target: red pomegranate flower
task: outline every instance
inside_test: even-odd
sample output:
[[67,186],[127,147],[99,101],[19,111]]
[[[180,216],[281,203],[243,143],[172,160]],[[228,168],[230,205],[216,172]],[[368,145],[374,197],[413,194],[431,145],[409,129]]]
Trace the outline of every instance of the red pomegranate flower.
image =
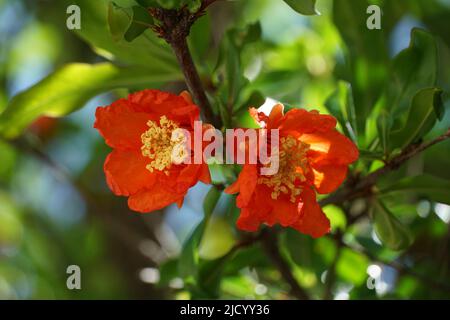
[[199,108],[193,103],[189,94],[185,92],[179,96],[156,90],[145,90],[129,95],[128,99],[121,99],[106,107],[97,107],[94,127],[98,129],[108,145],[114,149],[107,157],[104,166],[107,184],[114,194],[122,196],[128,196],[128,204],[131,210],[142,212],[149,212],[160,209],[172,203],[177,203],[180,208],[184,198],[189,188],[195,185],[199,180],[205,183],[210,183],[210,176],[207,164],[186,164],[181,162],[191,155],[181,153],[179,161],[174,161],[172,153],[177,142],[173,138],[173,133],[181,128],[192,132],[194,127],[194,121],[199,120]]
[[250,113],[261,126],[266,129],[279,129],[279,169],[275,175],[260,175],[261,164],[245,164],[236,182],[224,191],[231,194],[238,193],[237,206],[242,210],[237,222],[238,228],[247,231],[256,231],[262,223],[272,226],[277,223],[285,227],[290,227],[316,238],[328,233],[330,229],[330,222],[323,212],[316,200],[316,191],[321,194],[326,194],[334,191],[346,178],[348,165],[358,159],[358,151],[353,142],[335,129],[336,119],[329,115],[320,114],[316,111],[307,111],[303,109],[293,109],[284,114],[283,105],[277,104],[268,116],[254,109],[250,109]]

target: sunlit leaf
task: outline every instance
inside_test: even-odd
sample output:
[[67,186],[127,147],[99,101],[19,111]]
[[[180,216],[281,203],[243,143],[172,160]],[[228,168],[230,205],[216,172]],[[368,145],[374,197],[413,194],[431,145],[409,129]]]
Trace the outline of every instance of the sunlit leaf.
[[120,68],[108,63],[103,63],[92,65],[75,63],[67,65],[53,73],[29,89],[15,96],[10,102],[7,108],[0,116],[0,134],[9,138],[15,137],[35,119],[41,115],[56,117],[63,116],[83,107],[86,102],[98,94],[117,88],[142,87],[153,87],[158,86],[162,83],[180,78],[180,74],[167,72],[156,68],[144,68],[138,67]]
[[342,248],[339,259],[336,265],[336,272],[342,279],[351,283],[358,286],[362,284],[366,281],[367,277],[366,271],[369,264],[369,260],[367,257],[360,253],[347,248]]
[[225,219],[218,217],[214,217],[209,220],[204,231],[199,248],[199,256],[204,259],[211,260],[219,258],[223,256],[228,253],[235,243],[235,237],[230,225]]

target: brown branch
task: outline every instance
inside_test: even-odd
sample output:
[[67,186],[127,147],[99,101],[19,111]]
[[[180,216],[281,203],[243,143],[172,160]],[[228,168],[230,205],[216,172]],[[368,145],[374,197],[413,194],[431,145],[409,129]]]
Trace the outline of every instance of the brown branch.
[[400,166],[413,157],[434,145],[447,139],[450,138],[450,128],[445,133],[431,141],[420,144],[412,145],[408,148],[407,148],[397,156],[393,158],[382,167],[356,182],[352,181],[346,184],[343,188],[326,198],[319,201],[320,206],[324,206],[330,204],[339,204],[349,200],[356,199],[356,198],[370,196],[373,192],[373,187],[380,177],[392,171],[397,170]]
[[212,4],[218,1],[224,1],[222,0],[203,0],[201,7],[199,10],[199,12],[206,10],[208,6],[209,7]]
[[202,83],[188,46],[187,39],[190,32],[190,28],[197,19],[204,14],[204,9],[215,1],[205,1],[200,9],[195,13],[191,13],[186,7],[179,10],[170,10],[158,8],[150,9],[150,14],[160,22],[154,29],[172,48],[182,70],[187,86],[195,101],[201,109],[205,119],[216,127],[222,126],[219,119],[213,112]]
[[290,285],[291,289],[291,294],[297,298],[301,300],[309,300],[310,298],[308,294],[305,291],[299,284],[292,273],[289,265],[282,256],[279,251],[278,240],[276,233],[268,229],[266,229],[261,239],[262,240],[262,244],[268,256],[272,261],[279,271],[284,280]]

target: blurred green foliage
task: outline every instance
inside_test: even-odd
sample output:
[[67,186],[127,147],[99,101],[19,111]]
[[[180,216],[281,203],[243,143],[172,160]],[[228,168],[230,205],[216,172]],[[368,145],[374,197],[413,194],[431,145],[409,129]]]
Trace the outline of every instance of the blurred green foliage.
[[[156,88],[176,92],[185,89],[181,72],[169,46],[152,31],[142,27],[155,21],[146,13],[144,7],[182,8],[185,4],[192,13],[200,7],[200,1],[122,0],[0,1],[0,289],[0,298],[12,299],[67,298],[220,298],[290,299],[289,289],[259,243],[238,247],[239,240],[248,238],[236,230],[235,223],[238,213],[233,196],[225,195],[217,187],[202,188],[192,193],[186,211],[174,218],[170,211],[141,216],[129,211],[124,200],[111,195],[104,182],[102,166],[108,150],[92,128],[95,107],[142,88]],[[338,121],[340,130],[357,144],[361,152],[360,160],[351,167],[352,176],[368,174],[412,144],[432,139],[449,128],[450,52],[450,5],[449,1],[329,0],[238,0],[217,2],[193,27],[189,36],[189,45],[215,112],[227,127],[254,126],[247,112],[248,106],[260,107],[269,98],[283,103],[289,108],[303,107],[334,115]],[[431,148],[380,180],[372,199],[357,199],[338,206],[323,207],[332,224],[332,235],[314,240],[292,230],[279,230],[279,250],[300,284],[312,298],[361,299],[450,298],[450,173],[448,169],[450,142],[446,141]],[[82,268],[82,291],[71,291],[66,288],[66,268],[73,263]],[[213,181],[220,184],[233,182],[238,171],[234,166],[211,166]],[[80,5],[82,15],[82,30],[66,29],[66,7],[71,4]],[[368,4],[378,4],[383,10],[381,30],[369,30],[366,26]],[[36,120],[42,116],[54,117],[46,125]],[[368,285],[373,277],[376,287]]]

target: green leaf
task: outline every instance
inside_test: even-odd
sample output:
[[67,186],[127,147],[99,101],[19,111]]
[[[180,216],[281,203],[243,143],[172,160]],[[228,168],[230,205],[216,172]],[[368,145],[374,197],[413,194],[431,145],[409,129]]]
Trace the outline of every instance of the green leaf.
[[189,11],[193,13],[198,11],[200,8],[202,4],[202,1],[200,0],[185,0],[184,2],[189,10]]
[[188,39],[190,49],[193,56],[195,62],[201,67],[206,61],[207,56],[211,53],[212,36],[211,29],[212,31],[211,23],[211,19],[210,15],[205,15],[200,18],[192,25]]
[[220,217],[214,217],[209,220],[204,231],[199,248],[199,255],[202,259],[211,260],[219,258],[223,256],[228,253],[235,243],[235,239],[232,227],[224,218]]
[[378,237],[384,245],[393,250],[401,250],[407,248],[413,241],[412,237],[408,228],[399,221],[381,201],[375,201],[373,208],[373,215],[374,229]]
[[219,200],[222,193],[220,190],[213,186],[210,189],[205,197],[203,204],[203,208],[206,221],[210,218]]
[[418,175],[420,176],[407,177],[397,181],[387,186],[381,187],[379,192],[381,196],[387,195],[394,196],[397,194],[402,194],[408,193],[417,196],[424,196],[433,201],[443,203],[450,205],[450,181],[437,177],[429,175]]
[[369,259],[364,255],[360,253],[347,248],[342,248],[340,254],[339,259],[336,265],[336,272],[342,279],[351,283],[357,286],[362,285],[366,281],[367,277],[367,268],[369,265]]
[[410,144],[419,140],[432,129],[438,118],[442,118],[444,107],[442,99],[442,90],[435,88],[429,88],[422,90],[415,95],[412,101],[408,116],[404,127],[391,133],[390,142],[390,146],[391,150],[398,148],[402,149]]
[[411,39],[409,47],[398,54],[395,59],[391,68],[391,73],[390,78],[387,83],[387,90],[386,97],[383,108],[391,112],[394,116],[403,114],[411,105],[412,100],[419,90],[426,88],[434,87],[436,83],[438,63],[437,46],[435,39],[431,34],[424,30],[414,28],[411,33]]
[[111,34],[114,41],[119,41],[123,38],[126,31],[130,26],[132,13],[131,10],[119,7],[114,2],[110,2],[108,8],[108,23]]
[[193,280],[197,277],[199,260],[198,248],[205,229],[205,224],[203,220],[194,230],[184,244],[182,250],[178,263],[178,269],[181,277],[186,278]]
[[220,258],[213,260],[201,261],[199,268],[198,277],[196,283],[196,287],[192,290],[193,294],[193,299],[198,299],[202,298],[211,299],[219,299],[219,291],[223,273],[225,268],[230,260],[234,257],[235,253],[234,251],[230,251],[229,253]]
[[6,109],[0,116],[0,134],[8,138],[16,137],[35,119],[41,115],[56,117],[64,116],[84,106],[86,102],[100,93],[119,88],[158,86],[165,82],[180,79],[181,75],[166,72],[157,68],[148,68],[138,67],[120,68],[110,63],[102,63],[94,65],[75,63],[64,66],[24,92],[20,93],[11,100]]
[[347,136],[351,137],[353,141],[357,141],[357,127],[355,107],[353,99],[353,95],[351,85],[344,81],[338,81],[338,87],[328,99],[325,103],[326,107],[331,114],[336,117],[336,118]]
[[124,39],[129,42],[132,41],[143,33],[153,25],[153,19],[147,10],[139,6],[132,6],[132,13],[133,13],[131,22],[124,35]]
[[[163,39],[159,39],[155,33],[147,31],[144,35],[129,42],[124,39],[118,41],[114,41],[110,31],[110,27],[108,21],[108,10],[109,0],[99,0],[95,1],[89,0],[62,0],[66,5],[74,4],[79,5],[83,16],[82,29],[72,31],[93,47],[96,53],[110,60],[117,61],[130,66],[156,67],[160,70],[181,73],[174,55],[169,45]],[[115,2],[123,7],[131,6],[132,2],[115,0]]]
[[0,140],[0,164],[1,162],[0,169],[0,182],[3,182],[12,176],[13,173],[15,172],[14,169],[17,159],[17,154],[15,149],[11,145],[6,142],[2,140]]
[[373,106],[379,98],[380,93],[386,84],[387,70],[389,56],[383,28],[382,30],[368,30],[366,25],[368,16],[365,13],[370,4],[368,0],[335,0],[333,3],[333,21],[346,45],[344,65],[339,66],[343,71],[340,77],[350,82],[352,87],[355,110],[357,125],[357,129],[361,139],[365,136],[367,119],[373,109]]
[[292,9],[301,14],[306,15],[319,15],[320,13],[315,9],[316,0],[284,0],[284,2],[288,4]]
[[392,119],[389,114],[385,110],[381,110],[377,120],[377,128],[382,148],[384,155],[387,155],[389,151],[388,149],[389,145],[390,138],[389,131],[391,127],[392,123]]
[[114,2],[110,2],[108,9],[108,22],[113,40],[117,42],[123,39],[130,42],[139,36],[152,26],[153,22],[153,19],[147,10],[140,6],[134,6],[130,8],[125,8],[117,6]]

